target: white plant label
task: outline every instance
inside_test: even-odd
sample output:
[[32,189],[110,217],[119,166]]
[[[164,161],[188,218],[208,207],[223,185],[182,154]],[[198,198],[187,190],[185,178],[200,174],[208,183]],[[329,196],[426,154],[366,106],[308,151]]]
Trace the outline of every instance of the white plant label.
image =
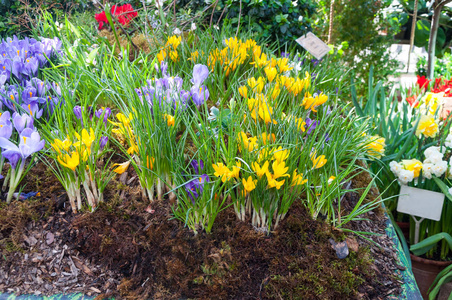
[[431,191],[402,185],[401,188],[398,201],[397,211],[419,217],[433,220],[438,221],[440,220],[445,194]]
[[295,41],[298,43],[312,55],[317,59],[319,60],[328,53],[331,49],[330,47],[319,38],[311,32],[310,32],[305,35],[302,36]]

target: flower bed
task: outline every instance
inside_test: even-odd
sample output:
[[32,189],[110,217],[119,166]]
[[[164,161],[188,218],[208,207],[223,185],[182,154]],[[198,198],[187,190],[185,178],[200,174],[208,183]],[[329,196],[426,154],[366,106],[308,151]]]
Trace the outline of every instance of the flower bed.
[[[52,293],[67,291],[125,298],[247,298],[253,296],[268,298],[357,298],[396,294],[401,290],[394,271],[397,267],[396,252],[388,236],[367,235],[367,231],[384,234],[386,225],[380,197],[363,161],[379,158],[384,152],[385,140],[369,134],[369,122],[358,117],[341,99],[341,68],[332,68],[329,61],[312,61],[297,53],[280,55],[246,36],[231,36],[231,32],[194,29],[179,35],[168,34],[164,28],[154,32],[151,53],[120,51],[120,58],[111,42],[100,38],[95,43],[67,20],[61,33],[49,17],[42,26],[53,29],[56,58],[46,54],[47,63],[38,74],[18,73],[3,60],[1,67],[11,73],[0,94],[6,108],[0,117],[0,144],[5,175],[0,220],[0,246],[5,259],[1,261],[0,288],[7,291]],[[119,36],[130,41],[138,14],[130,6],[105,8],[96,18],[102,29],[109,28],[119,46]],[[27,44],[16,39],[17,57],[11,52],[15,61],[26,50]],[[157,7],[163,24],[166,18],[162,7]]]

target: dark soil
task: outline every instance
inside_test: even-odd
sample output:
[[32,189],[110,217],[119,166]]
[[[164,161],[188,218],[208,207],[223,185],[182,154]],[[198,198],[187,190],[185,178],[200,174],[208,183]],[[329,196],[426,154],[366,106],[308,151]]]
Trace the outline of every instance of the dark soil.
[[[0,206],[0,248],[3,258],[0,263],[0,291],[53,294],[60,292],[80,292],[101,297],[114,297],[118,299],[388,299],[400,292],[400,282],[396,276],[399,268],[392,242],[386,235],[370,236],[379,246],[359,237],[336,230],[320,220],[312,220],[300,202],[296,202],[278,228],[268,236],[258,232],[248,223],[238,221],[231,207],[220,213],[210,234],[201,233],[196,236],[179,221],[172,218],[170,205],[167,200],[150,204],[141,202],[138,183],[132,173],[112,182],[106,195],[107,202],[103,204],[93,213],[72,214],[65,195],[56,182],[40,186],[41,198]],[[372,221],[352,222],[349,227],[354,230],[384,233],[385,219],[381,209],[365,215]],[[345,259],[338,259],[330,241],[346,241],[350,252]],[[359,199],[359,194],[347,194],[342,201],[345,212]],[[371,181],[368,176],[360,175],[354,179],[352,188],[365,186]],[[374,189],[368,197],[376,197],[379,193]],[[30,179],[29,188],[37,188]],[[43,166],[41,172],[47,172]]]

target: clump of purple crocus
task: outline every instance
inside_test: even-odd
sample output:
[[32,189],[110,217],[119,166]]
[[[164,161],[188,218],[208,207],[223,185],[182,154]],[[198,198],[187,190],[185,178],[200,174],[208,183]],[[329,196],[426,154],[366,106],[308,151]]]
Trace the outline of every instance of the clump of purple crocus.
[[183,83],[183,79],[177,76],[175,77],[168,76],[167,71],[168,65],[163,61],[160,66],[156,65],[156,70],[160,71],[163,77],[157,79],[147,80],[147,85],[135,89],[135,90],[139,97],[147,101],[152,106],[154,105],[154,101],[158,101],[161,107],[167,107],[185,109],[190,103],[190,98],[197,107],[202,105],[209,98],[209,92],[207,88],[203,83],[209,75],[209,71],[207,66],[199,64],[195,65],[193,71],[192,86],[188,92],[182,88]]
[[48,58],[50,58],[61,52],[62,47],[62,43],[56,36],[54,39],[42,38],[40,42],[32,38],[19,39],[15,36],[12,38],[8,38],[1,41],[0,46],[0,86],[1,86],[10,81],[13,77],[20,83],[26,80],[30,80],[37,75],[38,69],[44,67],[48,62]]
[[204,166],[203,162],[202,160],[196,161],[198,160],[193,160],[190,164],[193,168],[197,176],[191,180],[186,184],[185,185],[185,189],[192,202],[193,206],[195,203],[195,199],[199,197],[203,192],[204,186],[205,183],[210,181],[209,175],[205,174],[200,174]]
[[[40,136],[33,124],[33,118],[26,114],[21,115],[17,113],[14,113],[11,120],[9,112],[4,112],[0,117],[0,145],[2,158],[0,162],[1,167],[3,167],[4,159],[7,159],[11,167],[8,173],[8,177],[5,181],[4,188],[8,182],[9,177],[9,189],[7,199],[7,203],[10,203],[14,193],[24,174],[28,169],[26,165],[27,158],[38,152],[44,148],[45,142]],[[13,127],[15,128],[17,133],[13,135]]]
[[39,119],[45,111],[48,117],[51,115],[56,105],[60,104],[61,90],[58,84],[54,83],[46,83],[37,78],[32,78],[31,80],[27,80],[22,83],[22,85],[17,84],[0,86],[0,109],[4,110],[8,109],[12,112],[25,112],[35,119]]

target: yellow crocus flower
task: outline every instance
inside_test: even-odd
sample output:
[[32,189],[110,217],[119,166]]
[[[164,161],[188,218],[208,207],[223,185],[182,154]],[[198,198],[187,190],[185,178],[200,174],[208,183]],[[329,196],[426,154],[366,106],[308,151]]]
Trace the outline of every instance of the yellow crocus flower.
[[95,135],[93,128],[90,128],[90,132],[88,134],[88,131],[84,128],[82,131],[81,137],[77,132],[74,133],[78,140],[84,144],[89,151],[90,151],[92,143],[93,143],[96,138]]
[[272,177],[275,179],[282,177],[290,177],[290,175],[286,173],[288,171],[289,167],[286,167],[284,161],[278,162],[279,161],[274,161],[272,165],[273,173],[274,173]]
[[281,146],[279,146],[273,153],[273,159],[277,161],[279,163],[286,160],[288,157],[290,153],[290,150],[283,150]]
[[63,166],[68,168],[74,171],[79,164],[80,162],[80,158],[79,153],[74,151],[74,152],[71,153],[71,157],[67,154],[60,156],[57,157],[58,162]]
[[119,164],[117,163],[113,164],[113,167],[117,166],[113,171],[118,174],[123,174],[128,168],[130,164],[130,161],[126,161],[126,162]]
[[246,86],[244,85],[242,86],[240,86],[238,90],[240,94],[243,98],[248,98],[248,90]]
[[305,184],[308,180],[307,179],[303,179],[303,173],[297,174],[297,170],[294,170],[292,178],[292,186],[301,185]]
[[67,152],[72,144],[68,136],[64,141],[58,140],[60,139],[55,139],[53,144],[52,142],[51,145],[55,150],[56,151],[60,154],[61,154],[61,150],[63,150]]
[[168,115],[170,114],[165,114],[164,117],[167,122],[167,125],[170,126],[174,126],[175,124],[175,120],[174,116]]
[[160,64],[164,59],[165,59],[167,55],[165,51],[165,50],[162,49],[157,55],[157,58]]
[[153,166],[155,161],[155,159],[156,158],[152,157],[147,156],[147,167],[148,169],[153,170]]
[[305,109],[310,109],[314,112],[317,112],[316,107],[324,103],[328,100],[328,96],[322,93],[321,93],[315,97],[313,97],[310,93],[306,93],[301,105],[305,107]]
[[242,178],[242,183],[245,191],[245,195],[250,192],[256,188],[256,184],[257,180],[253,180],[251,176],[250,175],[246,181],[245,178]]
[[268,141],[269,142],[275,142],[276,138],[275,134],[271,133],[273,134],[267,134],[265,131],[264,134],[263,132],[261,136],[262,138],[263,144],[266,145]]
[[269,163],[270,162],[266,161],[261,168],[260,166],[257,162],[253,162],[251,165],[252,169],[256,174],[258,177],[259,178],[260,178],[265,174],[268,172]]
[[325,155],[322,155],[318,157],[316,157],[316,153],[315,152],[311,154],[311,157],[310,157],[313,164],[313,168],[316,169],[323,167],[326,164],[327,160],[325,157]]
[[273,177],[271,173],[267,172],[266,175],[268,182],[268,188],[272,188],[275,187],[279,190],[284,183],[285,181],[286,180],[278,181]]
[[269,82],[272,82],[275,78],[277,76],[277,72],[276,68],[272,67],[266,67],[264,70],[266,75]]

